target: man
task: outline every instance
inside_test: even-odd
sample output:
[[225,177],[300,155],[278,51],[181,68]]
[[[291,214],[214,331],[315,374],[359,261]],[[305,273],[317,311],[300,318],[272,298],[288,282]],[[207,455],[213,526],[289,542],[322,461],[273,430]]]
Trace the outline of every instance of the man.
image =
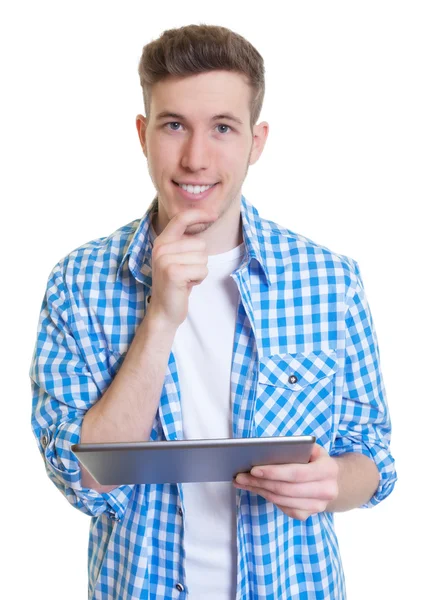
[[[268,133],[268,123],[257,124],[264,95],[264,68],[261,56],[244,38],[222,27],[194,25],[166,32],[145,47],[139,66],[146,113],[135,119],[140,140],[157,194],[143,218],[71,252],[52,269],[42,307],[37,344],[31,371],[34,396],[32,426],[50,478],[75,507],[92,517],[89,550],[89,598],[150,599],[340,599],[347,597],[333,519],[333,512],[375,505],[391,493],[397,478],[389,448],[391,430],[374,328],[357,263],[261,217],[240,191],[249,167],[260,158]],[[285,435],[315,435],[316,441],[309,464],[264,466],[230,483],[101,486],[82,469],[69,447],[78,442],[118,442]]]

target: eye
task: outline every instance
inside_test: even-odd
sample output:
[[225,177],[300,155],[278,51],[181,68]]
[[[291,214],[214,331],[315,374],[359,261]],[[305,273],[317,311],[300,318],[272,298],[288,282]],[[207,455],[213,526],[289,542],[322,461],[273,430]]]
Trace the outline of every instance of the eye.
[[[166,123],[165,126],[180,125],[180,123],[178,122],[168,122],[170,123]],[[169,128],[173,131],[177,131],[180,129],[176,129],[171,127]]]
[[[165,127],[170,128],[171,131],[180,131],[179,125],[180,126],[181,126],[181,122],[169,122],[165,124]],[[225,130],[221,131],[221,130],[218,132],[223,134],[228,133],[228,131],[232,129],[231,127],[225,124],[220,124],[216,126],[219,128],[225,128]],[[175,126],[177,127],[172,127]]]
[[[217,127],[219,127],[226,128],[231,130],[231,127],[227,125],[223,124],[219,124]],[[227,133],[224,131],[220,131],[220,133]]]

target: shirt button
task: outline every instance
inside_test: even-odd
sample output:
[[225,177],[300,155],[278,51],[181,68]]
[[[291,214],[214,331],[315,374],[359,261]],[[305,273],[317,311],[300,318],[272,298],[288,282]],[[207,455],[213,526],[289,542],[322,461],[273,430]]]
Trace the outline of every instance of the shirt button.
[[181,592],[184,591],[184,587],[181,583],[177,583],[176,585],[176,589]]
[[182,516],[183,516],[183,512],[182,508],[179,507],[178,510],[179,515]]
[[48,443],[48,437],[45,435],[43,435],[41,439],[41,443],[44,449],[47,447]]
[[295,375],[290,375],[289,378],[289,383],[293,384],[297,382],[298,379],[297,378]]

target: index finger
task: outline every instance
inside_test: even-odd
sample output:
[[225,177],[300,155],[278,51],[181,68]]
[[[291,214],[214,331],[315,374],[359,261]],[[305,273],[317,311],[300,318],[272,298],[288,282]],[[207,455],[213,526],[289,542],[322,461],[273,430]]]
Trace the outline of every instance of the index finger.
[[179,213],[172,218],[164,229],[160,236],[161,240],[167,242],[179,240],[185,232],[188,226],[193,224],[213,222],[217,220],[217,215],[213,214],[210,214],[203,209],[188,209],[190,210],[183,211]]
[[305,464],[299,463],[292,463],[276,465],[263,465],[258,467],[254,467],[251,471],[251,476],[255,476],[256,468],[263,472],[263,478],[273,480],[294,483],[303,483],[321,480],[324,476],[325,473],[319,468],[315,468],[315,463],[310,463]]

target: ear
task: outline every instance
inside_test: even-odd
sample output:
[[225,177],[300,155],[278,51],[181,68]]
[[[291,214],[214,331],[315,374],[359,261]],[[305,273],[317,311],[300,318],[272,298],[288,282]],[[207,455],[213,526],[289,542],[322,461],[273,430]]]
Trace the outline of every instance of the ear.
[[249,164],[251,165],[255,164],[258,160],[263,150],[268,136],[269,130],[269,125],[267,122],[263,122],[258,125],[255,125],[253,129],[253,142],[252,149],[250,155]]
[[136,126],[138,133],[138,134],[144,155],[147,157],[146,133],[147,122],[146,121],[146,117],[140,114],[136,116]]

